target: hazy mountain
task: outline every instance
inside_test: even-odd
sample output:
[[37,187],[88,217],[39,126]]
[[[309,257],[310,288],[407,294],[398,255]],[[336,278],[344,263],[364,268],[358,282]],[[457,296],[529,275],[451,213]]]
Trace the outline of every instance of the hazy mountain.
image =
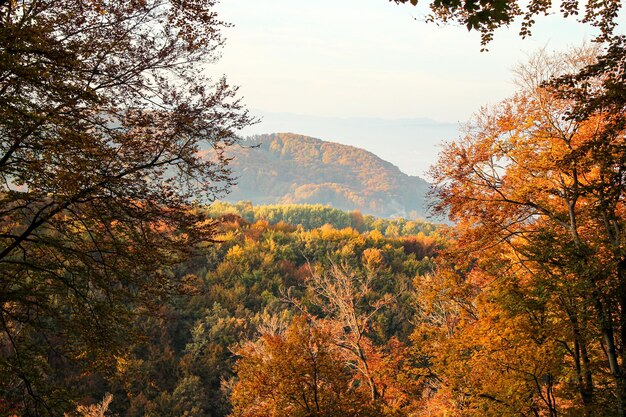
[[258,135],[247,138],[241,147],[234,147],[228,155],[235,157],[232,166],[239,183],[225,199],[229,201],[247,200],[257,204],[327,204],[343,210],[359,210],[364,213],[384,217],[425,217],[425,196],[430,185],[421,178],[404,174],[398,167],[363,149],[290,133],[279,133],[268,135]]
[[358,117],[346,118],[312,116],[289,113],[275,113],[253,109],[252,114],[260,118],[262,122],[245,128],[242,133],[244,136],[274,132],[305,132],[311,136],[365,149],[394,164],[407,174],[423,176],[430,166],[436,162],[439,146],[442,142],[458,138],[460,129],[458,123],[442,122],[426,118],[387,119]]

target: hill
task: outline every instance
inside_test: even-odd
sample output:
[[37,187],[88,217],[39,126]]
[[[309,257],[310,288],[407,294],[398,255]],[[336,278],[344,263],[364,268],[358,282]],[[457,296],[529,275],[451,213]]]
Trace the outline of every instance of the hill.
[[358,210],[364,213],[382,217],[404,217],[409,218],[426,217],[425,197],[430,185],[420,177],[406,175],[392,164],[363,149],[290,133],[275,133],[275,134],[251,136],[242,142],[243,146],[231,149],[229,156],[233,157],[232,167],[239,183],[224,200],[229,201],[250,201],[254,204],[327,204],[342,210]]
[[425,118],[414,118],[392,119],[357,117],[340,118],[336,117],[323,117],[289,113],[280,113],[251,109],[253,115],[260,118],[261,122],[246,127],[242,131],[242,136],[247,136],[272,132],[305,132],[310,136],[365,149],[399,167],[401,171],[410,175],[422,176],[437,160],[441,142],[459,137],[459,123],[442,122]]

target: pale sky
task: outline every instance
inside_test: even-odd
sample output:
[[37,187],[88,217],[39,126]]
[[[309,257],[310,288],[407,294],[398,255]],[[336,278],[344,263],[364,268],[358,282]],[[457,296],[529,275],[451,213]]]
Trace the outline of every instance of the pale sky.
[[[511,69],[529,54],[543,47],[560,50],[575,46],[593,38],[594,32],[590,27],[559,16],[538,17],[532,38],[519,39],[519,24],[498,30],[488,52],[481,52],[480,35],[457,26],[439,26],[423,22],[425,10],[408,5],[396,5],[386,0],[222,0],[217,9],[222,19],[235,25],[225,31],[227,41],[221,61],[209,68],[213,75],[226,74],[231,84],[239,85],[245,104],[255,112],[286,112],[309,116],[342,118],[363,117],[389,119],[412,118],[429,118],[443,122],[464,122],[483,105],[492,104],[511,95],[515,89],[512,79]],[[263,130],[262,123],[255,133]]]

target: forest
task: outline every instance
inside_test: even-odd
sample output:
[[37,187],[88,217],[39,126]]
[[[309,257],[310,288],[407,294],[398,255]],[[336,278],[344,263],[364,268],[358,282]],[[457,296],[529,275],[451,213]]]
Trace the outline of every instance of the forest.
[[[431,270],[433,254],[444,244],[444,238],[435,230],[405,237],[386,237],[377,229],[361,233],[350,227],[339,229],[328,224],[308,230],[281,221],[273,225],[262,219],[251,223],[232,213],[214,214],[221,221],[215,244],[176,271],[184,280],[184,293],[158,309],[155,316],[140,321],[143,338],[131,350],[129,355],[118,359],[116,373],[109,380],[93,377],[81,383],[87,394],[110,392],[113,396],[110,411],[129,416],[160,415],[308,415],[316,394],[320,414],[379,415],[386,407],[403,409],[408,401],[397,394],[406,396],[423,382],[404,364],[416,360],[405,353],[411,346],[412,328],[409,321],[415,315],[414,278]],[[296,214],[308,219],[317,209],[303,207]],[[319,383],[312,379],[310,367],[319,367]],[[311,363],[305,357],[308,348],[320,351],[312,353]],[[371,399],[369,383],[376,387],[376,398]],[[320,393],[314,394],[309,390],[320,384]],[[268,357],[255,356],[266,349]],[[267,401],[266,410],[255,408]],[[291,396],[298,398],[298,402],[291,405]],[[248,374],[249,380],[234,376]],[[324,283],[337,280],[331,287]]]
[[[212,78],[202,69],[220,58],[229,24],[216,14],[216,0],[88,0],[0,0],[0,401],[0,417],[210,416],[273,417],[441,416],[626,417],[626,37],[615,33],[621,2],[558,3],[562,18],[577,17],[600,31],[593,43],[561,52],[538,51],[514,69],[516,92],[504,100],[478,109],[460,137],[447,142],[430,171],[433,214],[449,222],[380,217],[318,204],[268,204],[220,201],[236,184],[229,150],[239,146],[255,151],[236,133],[256,121],[226,77]],[[526,3],[440,0],[430,4],[432,22],[461,24],[478,33],[487,48],[496,30],[521,17],[521,36],[529,36],[534,22],[554,4],[547,0]],[[413,7],[415,0],[392,0],[387,7]],[[393,187],[373,173],[371,187]],[[324,156],[350,162],[349,151]],[[279,149],[307,153],[291,143]]]

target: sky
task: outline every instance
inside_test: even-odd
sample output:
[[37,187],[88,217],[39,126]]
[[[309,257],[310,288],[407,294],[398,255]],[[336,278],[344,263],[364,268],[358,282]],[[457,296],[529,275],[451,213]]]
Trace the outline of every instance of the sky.
[[[590,27],[559,16],[539,17],[531,38],[522,39],[518,36],[519,24],[497,30],[488,52],[481,52],[480,35],[455,25],[439,26],[424,22],[427,11],[424,6],[397,5],[386,0],[222,0],[217,9],[222,19],[235,25],[225,31],[227,41],[220,60],[210,68],[212,74],[226,74],[230,83],[240,86],[240,94],[251,112],[267,120],[245,130],[245,134],[301,129],[307,125],[293,124],[294,114],[318,120],[368,118],[387,122],[428,119],[448,124],[464,123],[483,105],[494,104],[515,92],[511,70],[538,49],[563,50],[592,39],[595,33]],[[382,148],[393,146],[410,146],[413,153],[423,151],[436,156],[433,145],[448,138],[423,140],[409,135],[404,139],[380,138]],[[409,173],[422,175],[434,156],[414,166],[400,154],[395,160],[387,159]],[[336,134],[329,127],[321,130],[327,137],[320,138],[358,146],[357,132],[346,135],[345,130]],[[296,131],[297,133],[314,136],[315,132]],[[288,114],[282,126],[280,114]]]

